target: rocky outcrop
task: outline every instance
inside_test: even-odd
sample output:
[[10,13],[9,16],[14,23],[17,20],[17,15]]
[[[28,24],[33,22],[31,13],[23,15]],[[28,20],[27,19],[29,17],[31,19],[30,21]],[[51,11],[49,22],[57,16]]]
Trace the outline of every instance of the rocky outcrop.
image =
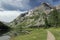
[[14,27],[18,26],[18,25],[26,27],[29,26],[40,26],[45,24],[43,16],[42,16],[44,12],[47,16],[51,11],[52,11],[54,7],[49,5],[48,3],[42,3],[41,5],[27,12],[23,14],[22,14],[9,24],[9,26]]

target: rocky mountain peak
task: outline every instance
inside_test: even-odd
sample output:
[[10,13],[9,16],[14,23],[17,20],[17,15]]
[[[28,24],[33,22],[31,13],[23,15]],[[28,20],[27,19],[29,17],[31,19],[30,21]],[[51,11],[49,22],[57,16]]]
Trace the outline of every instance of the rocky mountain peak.
[[56,7],[49,5],[51,4],[46,3],[42,3],[40,6],[33,8],[35,9],[29,10],[29,11],[24,13],[19,16],[13,21],[11,22],[9,26],[15,27],[17,25],[24,26],[22,25],[29,26],[30,26],[34,24],[35,25],[39,24],[40,25],[44,25],[44,20],[42,16],[42,12],[43,13],[49,14],[52,10],[53,12],[53,9]]

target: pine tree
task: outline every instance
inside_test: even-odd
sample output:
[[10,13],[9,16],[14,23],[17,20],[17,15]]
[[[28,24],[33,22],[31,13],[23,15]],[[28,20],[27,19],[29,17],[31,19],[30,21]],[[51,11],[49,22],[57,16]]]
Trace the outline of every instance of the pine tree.
[[57,9],[55,9],[51,12],[50,13],[50,17],[49,18],[51,19],[49,19],[51,23],[51,25],[55,25],[53,26],[57,27],[59,23],[59,17],[58,19],[59,11],[58,13]]

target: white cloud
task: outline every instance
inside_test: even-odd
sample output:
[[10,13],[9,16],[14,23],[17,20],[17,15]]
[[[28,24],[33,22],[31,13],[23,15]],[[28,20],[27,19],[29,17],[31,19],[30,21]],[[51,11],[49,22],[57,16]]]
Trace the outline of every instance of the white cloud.
[[[0,21],[5,21],[5,22],[9,22],[16,18],[21,12],[20,12],[20,9],[27,9],[31,7],[29,6],[29,0],[0,0]],[[6,10],[10,10],[10,11],[6,11]],[[14,10],[13,12],[12,10]],[[16,10],[18,10],[17,12]],[[4,10],[2,11],[2,10]],[[10,9],[11,9],[11,10]]]
[[54,2],[51,0],[0,0],[0,10],[20,10],[20,11],[22,10],[26,11],[24,10],[28,10],[32,8],[33,6],[38,5],[37,3],[43,2],[47,2],[51,4]]
[[24,12],[16,11],[0,11],[0,21],[9,22],[13,20],[22,13]]
[[16,10],[20,8],[21,9],[29,9],[30,7],[29,2],[31,1],[29,0],[0,0],[0,10],[4,8],[3,4],[4,5],[6,6],[4,7],[8,7],[8,5],[15,6],[13,7],[18,8]]

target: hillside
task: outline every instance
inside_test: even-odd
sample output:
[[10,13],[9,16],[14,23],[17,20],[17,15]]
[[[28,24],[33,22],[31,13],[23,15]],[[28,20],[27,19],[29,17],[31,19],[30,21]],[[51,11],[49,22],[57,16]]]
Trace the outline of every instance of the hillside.
[[8,32],[9,30],[10,32],[10,27],[7,26],[1,22],[0,23],[0,36],[3,34]]
[[39,6],[23,14],[22,14],[13,21],[11,22],[9,26],[15,27],[15,26],[19,25],[24,26],[22,25],[27,26],[33,26],[31,25],[36,26],[38,25],[41,26],[45,24],[44,21],[44,19],[42,15],[44,14],[42,13],[46,13],[48,16],[49,12],[54,8],[52,7],[48,4],[46,3],[44,3]]

